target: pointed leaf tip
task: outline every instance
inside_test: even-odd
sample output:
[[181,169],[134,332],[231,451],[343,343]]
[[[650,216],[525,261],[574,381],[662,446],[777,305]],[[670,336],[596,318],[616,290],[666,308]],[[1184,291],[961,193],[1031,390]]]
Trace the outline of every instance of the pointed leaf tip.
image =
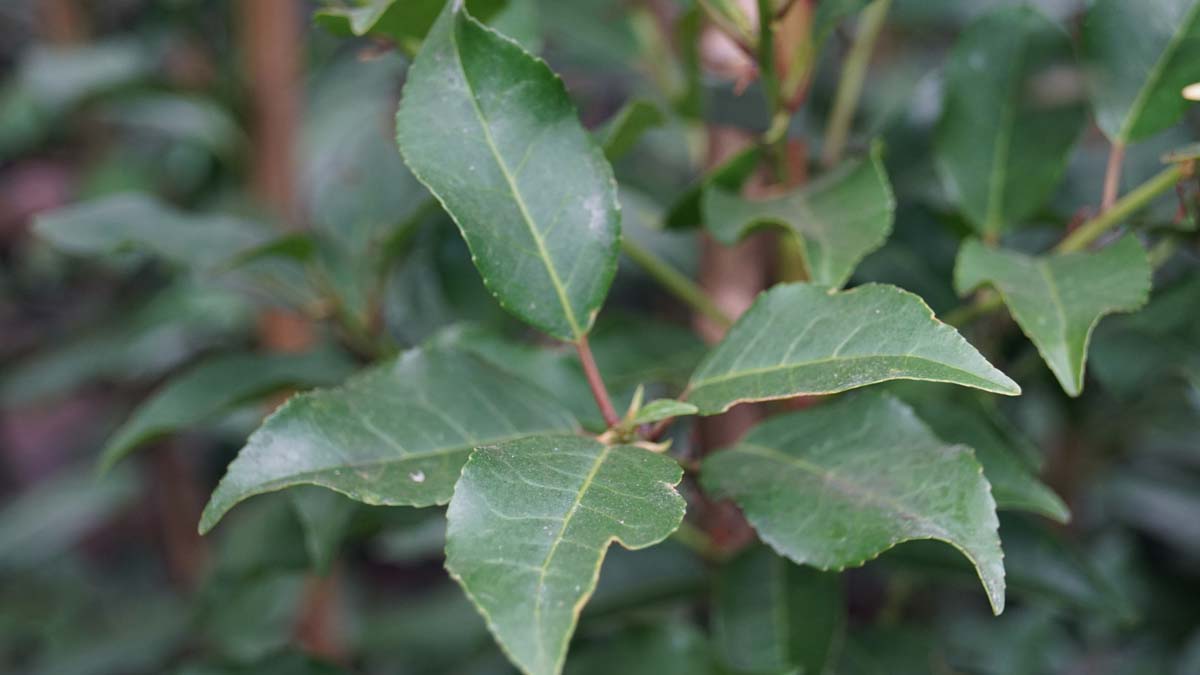
[[835,393],[890,380],[905,379],[953,383],[1005,395],[1020,395],[1021,387],[995,368],[951,327],[936,320],[932,311],[918,296],[890,285],[869,284],[838,293],[815,284],[781,284],[763,293],[698,367],[689,384],[688,400],[706,415],[717,414],[741,402]]

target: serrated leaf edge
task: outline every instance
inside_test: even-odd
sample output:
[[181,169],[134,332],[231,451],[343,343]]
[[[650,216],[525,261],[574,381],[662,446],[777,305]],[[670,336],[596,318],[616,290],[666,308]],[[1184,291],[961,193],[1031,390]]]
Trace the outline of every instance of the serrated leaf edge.
[[[679,498],[683,507],[680,511],[678,521],[673,529],[660,538],[640,546],[629,546],[617,536],[608,537],[600,547],[600,556],[585,587],[586,591],[572,608],[572,620],[555,660],[551,672],[557,675],[563,670],[567,655],[567,646],[577,627],[583,609],[594,594],[603,564],[611,545],[615,542],[628,550],[641,550],[661,543],[677,530],[686,514],[686,503],[677,488],[683,477],[683,468],[678,466],[678,477],[675,482],[664,484]],[[483,618],[493,636],[498,636],[498,629],[491,615],[477,600],[460,575],[449,567],[448,556],[444,556],[444,569],[463,591],[475,609]],[[570,515],[566,518],[554,545],[560,541],[567,525],[590,485],[591,481],[602,466],[614,446],[605,445],[572,507]],[[497,638],[495,642],[511,663],[527,675],[542,675],[524,667],[503,641]],[[460,479],[477,452],[497,447],[496,443],[475,448],[460,470]],[[642,451],[649,452],[643,448],[637,448]],[[548,559],[553,555],[548,553]]]

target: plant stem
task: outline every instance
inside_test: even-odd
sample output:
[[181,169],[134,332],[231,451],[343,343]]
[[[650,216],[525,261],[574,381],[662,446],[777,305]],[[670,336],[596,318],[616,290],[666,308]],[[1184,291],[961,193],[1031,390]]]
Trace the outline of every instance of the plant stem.
[[708,560],[716,560],[720,558],[720,554],[709,535],[705,531],[684,519],[680,524],[677,530],[671,535],[672,539]]
[[666,289],[697,312],[726,328],[732,325],[732,321],[708,296],[697,284],[648,249],[644,248],[626,237],[622,237],[621,244],[622,250],[629,258]]
[[1168,236],[1157,242],[1148,252],[1147,256],[1152,269],[1157,269],[1163,265],[1172,257],[1179,247],[1180,242],[1176,237]]
[[575,343],[590,388],[606,424],[610,428],[617,426],[621,420],[613,405],[597,366],[585,334]]
[[1053,251],[1060,253],[1066,253],[1081,250],[1132,215],[1146,206],[1156,197],[1170,189],[1185,176],[1190,168],[1182,164],[1174,164],[1131,191],[1098,216],[1085,222],[1057,245]]
[[1125,154],[1125,145],[1121,142],[1112,143],[1108,159],[1104,181],[1100,211],[1102,213],[1112,208],[1116,201],[1119,193],[1121,171]]
[[763,137],[763,143],[767,149],[767,154],[774,160],[777,183],[789,184],[789,168],[784,145],[786,140],[790,116],[784,104],[776,65],[774,31],[774,12],[770,0],[758,0],[759,28],[757,58],[761,82],[766,100],[769,117],[769,126]]
[[[1060,254],[1080,251],[1130,216],[1148,205],[1153,199],[1172,188],[1181,179],[1191,174],[1194,167],[1190,164],[1174,164],[1117,200],[1110,209],[1087,221],[1060,242],[1052,251]],[[988,296],[979,298],[971,304],[960,307],[944,315],[943,321],[955,326],[963,326],[1003,305],[1003,300],[999,294],[993,293]]]
[[1003,299],[995,292],[990,292],[985,295],[980,295],[971,303],[962,305],[941,317],[943,322],[956,327],[962,327],[987,314],[1003,306]]
[[883,26],[892,0],[875,0],[862,12],[855,41],[845,61],[822,150],[822,164],[827,168],[836,165],[842,158],[855,112],[858,106],[874,46]]

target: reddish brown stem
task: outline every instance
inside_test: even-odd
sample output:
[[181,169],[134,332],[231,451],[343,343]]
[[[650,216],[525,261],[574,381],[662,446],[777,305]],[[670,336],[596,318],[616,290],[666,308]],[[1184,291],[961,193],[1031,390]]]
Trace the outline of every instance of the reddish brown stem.
[[39,18],[38,25],[40,30],[47,41],[58,45],[68,45],[82,43],[87,39],[88,29],[86,16],[74,0],[40,0],[36,6]]
[[1125,154],[1125,147],[1123,143],[1117,142],[1112,145],[1108,159],[1104,181],[1100,212],[1103,213],[1109,210],[1116,201],[1119,195],[1121,171]]
[[607,426],[611,428],[619,424],[620,418],[613,405],[595,361],[586,337],[582,335],[575,344],[590,388]]

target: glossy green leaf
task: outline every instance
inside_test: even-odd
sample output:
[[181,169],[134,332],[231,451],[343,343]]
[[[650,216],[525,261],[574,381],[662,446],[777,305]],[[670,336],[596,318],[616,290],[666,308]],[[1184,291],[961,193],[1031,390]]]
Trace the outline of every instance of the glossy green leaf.
[[687,391],[687,400],[697,406],[704,415],[718,414],[741,402],[834,393],[889,380],[906,379],[954,383],[1006,395],[1019,395],[1020,387],[992,366],[952,328],[938,321],[919,297],[889,285],[869,284],[848,291],[832,292],[815,284],[781,284],[762,294],[695,370]]
[[947,64],[943,112],[936,134],[935,149],[938,169],[947,191],[979,232],[992,235],[1019,223],[1034,213],[1052,192],[1061,177],[1069,154],[1086,120],[1083,105],[1064,91],[1058,79],[1074,68],[1072,46],[1064,30],[1030,6],[1000,8],[978,19],[961,35]]
[[891,231],[895,209],[895,201],[881,157],[881,146],[875,145],[868,159],[848,163],[803,188],[777,198],[753,201],[742,198],[734,191],[714,186],[704,192],[702,201],[703,219],[706,227],[721,243],[734,244],[759,226],[779,225],[799,236],[809,279],[813,282],[832,287],[840,287],[846,283],[855,267],[866,255],[882,246]]
[[761,546],[746,551],[722,567],[716,583],[712,619],[715,643],[723,661],[736,672],[761,674],[795,672],[817,675],[831,673],[845,629],[846,608],[838,575],[796,565]]
[[1000,614],[1004,605],[1004,569],[994,502],[989,485],[970,448],[946,444],[918,419],[912,409],[890,396],[868,393],[798,412],[775,417],[755,428],[733,448],[710,456],[701,466],[702,485],[715,496],[734,499],[766,544],[793,561],[832,571],[860,565],[901,542],[922,539],[942,540],[960,550],[976,568],[995,613]]
[[659,108],[649,101],[637,99],[629,102],[618,111],[597,133],[599,142],[607,159],[614,161],[627,154],[646,131],[662,125],[665,121],[665,117]]
[[1001,425],[996,418],[997,412],[987,410],[977,399],[956,395],[904,397],[904,401],[915,409],[919,417],[945,442],[971,447],[983,469],[999,509],[1023,510],[1033,512],[1063,523],[1070,521],[1070,512],[1062,499],[1037,478],[1037,467],[1029,459],[1030,451],[1020,448],[1025,439],[1014,438],[1014,431]]
[[693,415],[698,412],[698,408],[692,404],[672,399],[659,399],[650,402],[640,408],[632,417],[631,423],[635,425],[650,423],[673,417],[689,415]]
[[582,127],[561,80],[543,62],[467,15],[460,0],[452,1],[435,24],[409,72],[397,118],[397,137],[402,154],[415,175],[434,193],[459,226],[485,283],[505,308],[532,325],[560,339],[575,341],[587,333],[606,295],[616,270],[619,233],[619,214],[613,173],[589,134]]
[[682,478],[682,469],[668,457],[630,446],[606,446],[592,439],[576,436],[540,436],[477,449],[464,467],[448,510],[446,567],[478,607],[505,653],[527,675],[551,675],[561,672],[568,643],[582,608],[594,590],[606,549],[613,540],[632,550],[657,544],[673,532],[682,520],[686,504],[674,487]]
[[1034,257],[1011,251],[991,249],[974,240],[966,242],[960,252],[955,270],[955,288],[963,295],[986,283],[998,289],[1017,323],[1034,344],[1068,396],[1077,396],[1082,391],[1087,350],[1092,331],[1103,316],[1113,313],[1135,311],[1147,302],[1151,284],[1151,270],[1145,253],[1134,236],[1129,235],[1102,251]]
[[257,224],[225,216],[196,215],[179,212],[149,195],[138,193],[123,193],[66,207],[40,215],[35,219],[34,228],[39,235],[65,251],[79,255],[102,256],[126,252],[151,253],[181,267],[205,270],[214,268],[267,241],[270,234]]
[[1190,104],[1181,94],[1183,87],[1200,80],[1200,3],[1196,0],[1096,0],[1088,10],[1082,32],[1083,52],[1097,124],[1113,143],[1125,143],[1140,140],[1176,124]]
[[548,394],[466,355],[447,350],[415,349],[353,378],[341,387],[297,395],[272,414],[249,439],[214,492],[201,520],[200,531],[207,532],[232,507],[248,497],[297,485],[320,485],[367,504],[424,506],[447,503],[463,463],[473,447],[536,434],[572,431],[577,426],[572,417]]
[[[318,25],[334,34],[360,36],[372,35],[389,38],[406,47],[414,45],[425,37],[446,4],[445,0],[364,0],[349,6],[328,2],[314,13],[313,20]],[[468,0],[467,4],[473,14],[484,20],[494,14],[506,4],[505,0]]]
[[157,437],[207,420],[235,406],[288,387],[308,387],[333,384],[344,378],[353,368],[349,359],[337,352],[320,351],[306,354],[222,354],[203,361],[174,378],[152,395],[110,438],[102,452],[99,464],[103,472],[145,443]]

